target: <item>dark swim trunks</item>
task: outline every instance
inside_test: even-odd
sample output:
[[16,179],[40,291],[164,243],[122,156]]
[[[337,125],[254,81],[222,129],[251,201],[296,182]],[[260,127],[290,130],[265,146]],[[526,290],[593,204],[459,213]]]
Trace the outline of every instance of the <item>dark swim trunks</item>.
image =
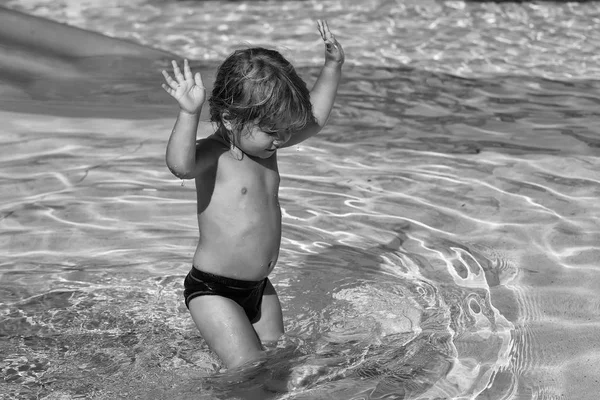
[[184,280],[184,296],[186,305],[189,309],[189,303],[194,297],[209,295],[216,295],[228,298],[234,301],[242,307],[251,323],[256,322],[260,317],[260,311],[263,294],[269,278],[266,278],[260,281],[253,281],[239,280],[221,276],[202,271],[193,267]]

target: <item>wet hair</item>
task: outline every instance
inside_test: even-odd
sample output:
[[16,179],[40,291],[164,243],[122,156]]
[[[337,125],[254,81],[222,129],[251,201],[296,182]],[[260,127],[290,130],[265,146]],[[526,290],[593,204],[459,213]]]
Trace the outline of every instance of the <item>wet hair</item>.
[[219,67],[209,102],[211,121],[222,127],[225,117],[231,124],[233,133],[237,135],[250,124],[257,124],[260,129],[268,133],[285,130],[292,132],[300,130],[315,120],[312,111],[309,91],[305,83],[297,74],[292,64],[277,51],[258,47],[239,50],[232,53]]

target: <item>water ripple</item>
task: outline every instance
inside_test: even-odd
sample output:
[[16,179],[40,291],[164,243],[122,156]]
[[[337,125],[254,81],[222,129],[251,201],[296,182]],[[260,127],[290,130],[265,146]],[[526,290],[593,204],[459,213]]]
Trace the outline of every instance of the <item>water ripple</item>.
[[[0,339],[2,390],[15,398],[41,396],[116,398],[116,392],[155,398],[224,397],[258,395],[267,384],[296,383],[296,391],[275,390],[271,398],[532,398],[587,398],[599,388],[591,373],[600,367],[597,321],[600,313],[598,174],[598,66],[597,3],[525,4],[371,1],[282,2],[278,8],[260,2],[88,2],[6,1],[10,6],[154,45],[213,64],[241,41],[276,43],[292,49],[301,74],[311,81],[316,77],[314,17],[330,17],[347,49],[348,66],[328,127],[314,139],[279,154],[284,232],[279,265],[272,278],[284,305],[287,334],[264,366],[243,372],[214,374],[221,367],[197,333],[181,300],[182,278],[188,270],[197,235],[193,184],[172,178],[164,165],[164,147],[173,121],[159,113],[150,120],[139,110],[164,101],[146,98],[159,79],[159,65],[150,65],[131,85],[115,71],[117,82],[97,75],[91,85],[63,92],[57,82],[25,88],[32,97],[15,103],[16,112],[0,111],[4,131],[0,138]],[[55,116],[30,113],[42,100],[52,104]],[[119,117],[107,117],[103,101],[120,105]],[[87,60],[89,68],[102,67],[100,60]]]

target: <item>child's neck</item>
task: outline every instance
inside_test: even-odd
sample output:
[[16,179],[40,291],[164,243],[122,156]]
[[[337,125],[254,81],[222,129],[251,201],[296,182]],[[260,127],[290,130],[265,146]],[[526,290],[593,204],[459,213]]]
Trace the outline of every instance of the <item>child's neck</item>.
[[215,133],[215,136],[228,146],[230,154],[236,159],[240,161],[244,158],[245,153],[237,146],[235,144],[233,140],[234,134],[221,125]]

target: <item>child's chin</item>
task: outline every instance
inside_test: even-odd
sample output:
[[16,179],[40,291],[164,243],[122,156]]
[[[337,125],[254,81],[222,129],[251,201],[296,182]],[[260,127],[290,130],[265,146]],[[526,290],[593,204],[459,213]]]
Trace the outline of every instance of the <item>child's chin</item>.
[[244,151],[244,153],[248,155],[256,158],[265,159],[270,158],[274,153],[275,155],[276,151],[269,151],[265,149],[266,150],[250,151]]

